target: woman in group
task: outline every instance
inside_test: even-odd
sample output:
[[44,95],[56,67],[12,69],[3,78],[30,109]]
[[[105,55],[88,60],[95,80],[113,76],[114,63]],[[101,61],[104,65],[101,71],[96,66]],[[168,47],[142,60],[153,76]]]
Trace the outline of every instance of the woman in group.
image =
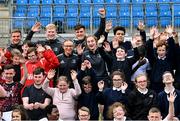
[[123,121],[132,120],[124,115],[126,115],[126,109],[124,104],[123,106],[123,104],[119,102],[116,102],[114,103],[109,107],[107,117],[108,115],[108,118],[112,120],[113,119],[115,121]]
[[97,96],[97,100],[99,104],[104,105],[103,115],[105,120],[109,119],[108,118],[106,114],[107,114],[108,107],[114,103],[116,102],[120,102],[126,105],[127,104],[127,100],[128,92],[129,92],[127,88],[128,86],[126,82],[125,81],[125,77],[123,73],[119,71],[114,71],[111,76],[112,80],[112,87],[110,88],[105,88],[104,90],[104,81],[99,81],[98,83],[99,93],[98,91],[96,98]]
[[128,107],[130,116],[132,120],[147,120],[147,117],[149,109],[153,106],[157,106],[157,97],[155,92],[149,89],[148,88],[148,79],[146,75],[147,74],[139,74],[135,79],[135,86],[136,88],[132,91],[129,93],[128,98],[128,106],[130,107]]
[[54,78],[55,72],[54,70],[50,70],[44,82],[42,87],[45,92],[51,96],[53,100],[53,104],[56,105],[59,111],[59,118],[63,120],[75,120],[75,98],[76,98],[81,94],[81,90],[80,86],[76,77],[77,75],[76,71],[72,70],[71,73],[71,77],[73,81],[74,86],[74,90],[73,88],[69,88],[69,85],[68,80],[66,76],[61,76],[58,78],[57,87],[55,88],[50,88],[49,85],[49,81]]

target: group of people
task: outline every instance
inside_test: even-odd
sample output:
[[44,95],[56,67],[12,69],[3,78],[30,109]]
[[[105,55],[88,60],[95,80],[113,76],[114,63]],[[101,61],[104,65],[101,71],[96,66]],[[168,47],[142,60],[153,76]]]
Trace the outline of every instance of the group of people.
[[[132,36],[132,41],[125,41],[124,39],[126,32],[125,28],[120,26],[112,27],[112,21],[106,21],[106,12],[104,8],[99,9],[100,18],[100,25],[97,31],[92,35],[87,35],[85,27],[79,23],[74,27],[75,37],[71,40],[66,38],[63,42],[57,39],[56,25],[52,24],[48,24],[45,31],[46,39],[43,41],[32,42],[33,35],[41,29],[41,23],[37,22],[28,34],[24,41],[21,41],[22,36],[21,31],[17,30],[12,31],[11,36],[11,44],[6,48],[0,49],[0,105],[0,120],[8,121],[33,120],[45,121],[50,120],[105,120],[124,121],[128,120],[171,121],[169,120],[178,121],[180,117],[180,50],[177,33],[172,26],[167,26],[164,32],[159,33],[157,27],[150,28],[150,37],[148,41],[146,37],[145,26],[141,20],[138,24],[138,32]],[[113,28],[114,37],[109,41],[108,34],[112,28]]]

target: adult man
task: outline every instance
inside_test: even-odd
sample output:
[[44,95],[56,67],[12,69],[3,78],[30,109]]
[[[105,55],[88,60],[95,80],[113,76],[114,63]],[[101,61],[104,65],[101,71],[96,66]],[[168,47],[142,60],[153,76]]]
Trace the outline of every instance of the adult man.
[[22,96],[23,105],[24,107],[27,111],[28,115],[31,120],[38,120],[43,118],[46,117],[46,113],[45,109],[47,105],[49,105],[51,100],[49,96],[42,90],[42,81],[44,81],[45,77],[44,69],[39,67],[34,70],[33,75],[34,84],[33,84],[30,86],[25,88],[23,93]]

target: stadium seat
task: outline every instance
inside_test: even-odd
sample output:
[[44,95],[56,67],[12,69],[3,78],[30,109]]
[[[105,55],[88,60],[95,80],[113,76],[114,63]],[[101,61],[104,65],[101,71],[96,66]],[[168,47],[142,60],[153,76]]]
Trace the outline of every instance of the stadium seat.
[[106,15],[109,19],[109,17],[117,17],[118,13],[117,14],[118,9],[117,11],[117,6],[115,5],[108,5],[105,7],[107,12],[106,11]]
[[180,1],[180,0],[173,0],[174,3],[179,3]]
[[53,2],[53,0],[42,0],[42,5],[45,4],[52,4]]
[[180,4],[174,4],[174,16],[176,17],[180,17]]
[[123,17],[130,17],[130,6],[128,5],[124,5],[120,6],[119,14],[120,18]]
[[133,27],[137,27],[139,22],[140,21],[142,21],[140,20],[144,21],[144,17],[133,17]]
[[35,19],[31,18],[33,19],[29,18],[27,20],[27,28],[31,28],[37,21],[37,19]]
[[106,3],[116,4],[117,2],[117,0],[105,0],[105,4]]
[[125,17],[127,18],[120,18],[119,23],[118,25],[121,26],[126,27],[130,27],[130,17]]
[[93,24],[92,24],[94,28],[98,28],[100,24],[100,18],[98,17],[93,17]]
[[157,17],[158,16],[156,4],[146,4],[145,9],[146,15],[145,13],[146,17]]
[[180,27],[180,17],[175,17],[174,20],[174,26],[176,27]]
[[77,17],[78,15],[78,5],[68,5],[67,8],[67,15],[65,16],[70,17]]
[[132,0],[132,3],[143,3],[143,0]]
[[28,10],[27,17],[38,17],[39,15],[39,6],[29,6]]
[[64,0],[54,0],[54,4],[65,4],[67,2]]
[[67,20],[67,26],[68,28],[72,28],[78,23],[78,19],[75,17],[68,17]]
[[132,16],[135,17],[143,17],[144,16],[143,7],[142,5],[133,5],[132,8]]
[[16,4],[19,5],[21,5],[28,4],[28,0],[16,0]]
[[80,19],[80,23],[86,27],[87,28],[91,27],[90,26],[90,17],[81,17]]
[[146,17],[146,21],[145,22],[147,27],[157,26],[158,24],[158,22],[157,17]]
[[67,3],[78,4],[78,0],[67,0]]
[[160,17],[160,26],[162,27],[166,27],[167,25],[171,25],[171,17]]
[[80,17],[90,17],[91,16],[90,13],[91,13],[90,10],[90,5],[86,4],[84,5],[80,5],[80,10],[79,8],[80,12]]
[[158,0],[158,2],[166,2],[167,3],[172,1],[170,0]]
[[17,5],[15,11],[19,13],[22,13],[26,14],[27,10],[27,6],[25,6]]
[[41,17],[40,20],[42,26],[44,27],[50,23],[51,23],[51,22],[50,18],[46,17]]
[[119,3],[123,4],[121,5],[125,4],[129,4],[130,2],[130,0],[119,0]]
[[41,13],[40,11],[40,17],[50,17],[51,15],[51,6],[47,6],[49,5],[45,6],[41,6],[41,11],[40,9]]
[[24,27],[25,24],[24,23],[23,19],[13,19],[13,28],[18,29],[22,29],[20,28]]
[[117,18],[115,17],[110,17],[106,20],[111,21],[112,21],[112,26],[117,26]]
[[61,5],[58,5],[54,6],[53,18],[54,17],[64,17],[65,15],[65,6]]
[[93,3],[97,3],[102,4],[104,3],[104,0],[92,0]]
[[[154,3],[158,1],[156,0],[146,0],[143,2],[149,3],[153,3],[154,1]],[[147,3],[146,5],[148,5]]]
[[40,0],[29,0],[29,4],[40,4]]

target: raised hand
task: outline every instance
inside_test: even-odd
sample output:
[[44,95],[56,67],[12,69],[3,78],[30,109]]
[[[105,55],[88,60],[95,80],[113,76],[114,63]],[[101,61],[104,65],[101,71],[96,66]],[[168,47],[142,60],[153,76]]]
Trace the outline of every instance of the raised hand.
[[144,31],[145,30],[145,26],[143,21],[139,21],[138,24],[138,28],[140,31]]
[[71,70],[71,77],[74,82],[77,78],[77,72],[75,70]]
[[99,41],[98,39],[98,43],[99,45],[103,43],[105,39],[105,36],[103,35],[101,35]]
[[78,44],[76,48],[78,55],[82,55],[84,51],[85,47],[82,47],[82,44]]
[[46,50],[49,50],[47,49],[52,50],[50,46],[48,45],[46,45],[44,46]]
[[106,12],[104,8],[100,8],[99,10],[99,14],[102,16],[105,16]]
[[93,67],[92,66],[89,60],[85,60],[84,63],[85,63],[87,68],[89,69]]
[[86,64],[83,62],[81,65],[81,70],[84,71],[85,71],[86,68]]
[[52,69],[48,71],[47,78],[51,80],[52,79],[54,78],[56,71]]
[[165,33],[166,31],[169,35],[173,35],[172,34],[174,30],[174,27],[170,25],[166,26]]
[[175,99],[177,95],[176,92],[172,92],[168,95],[167,96],[167,100],[172,103],[174,103]]
[[104,85],[104,81],[102,80],[98,82],[98,85],[99,91],[103,91]]
[[109,32],[112,28],[112,21],[110,20],[111,21],[106,21],[106,25],[105,28],[106,32]]
[[111,50],[110,44],[108,42],[104,42],[104,43],[103,47],[105,51],[110,52]]
[[119,46],[119,42],[117,37],[114,37],[112,40],[112,45],[114,49],[118,48]]
[[124,91],[127,89],[128,85],[126,82],[122,82],[121,89]]
[[40,22],[36,22],[31,29],[33,32],[39,32],[40,31],[41,23]]
[[40,44],[35,45],[37,46],[37,51],[40,52],[44,52],[45,50],[45,48]]

